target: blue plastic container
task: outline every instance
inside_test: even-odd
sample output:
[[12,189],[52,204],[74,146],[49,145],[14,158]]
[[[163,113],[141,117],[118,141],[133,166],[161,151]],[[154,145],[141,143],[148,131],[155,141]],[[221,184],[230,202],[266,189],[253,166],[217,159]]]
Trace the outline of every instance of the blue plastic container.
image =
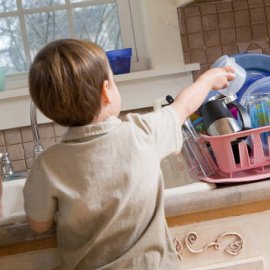
[[124,48],[126,49],[122,49],[110,51],[106,52],[107,56],[111,66],[114,75],[128,73],[130,72],[130,64],[131,60],[132,50],[131,48]]

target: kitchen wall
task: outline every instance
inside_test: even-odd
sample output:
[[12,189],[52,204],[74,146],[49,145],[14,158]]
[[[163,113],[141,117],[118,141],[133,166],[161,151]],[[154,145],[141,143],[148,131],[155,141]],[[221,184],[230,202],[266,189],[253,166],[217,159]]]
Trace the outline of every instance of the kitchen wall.
[[[13,168],[15,172],[20,172],[30,168],[32,162],[34,142],[32,133],[31,126],[27,127],[17,128],[12,129],[2,130],[0,132],[0,152],[8,152]],[[60,141],[61,137],[64,133],[66,131],[66,127],[63,127],[55,123],[49,123],[47,124],[38,125],[38,129],[40,137],[41,143],[45,149],[46,148]],[[152,108],[142,109],[133,111],[129,111],[121,112],[120,117],[122,119],[124,119],[126,114],[130,112],[137,112],[142,114],[147,112],[152,111]]]
[[205,71],[210,68],[213,63],[217,59],[224,54],[229,55],[241,52],[255,52],[269,54],[270,10],[270,0],[236,0],[232,1],[194,1],[188,5],[178,8],[179,19],[184,59],[185,63],[200,63],[202,69],[194,73],[195,78]]
[[[193,72],[195,79],[200,74],[211,67],[212,63],[223,54],[229,55],[240,52],[257,52],[269,54],[270,11],[270,0],[245,0],[223,1],[201,1],[197,0],[188,5],[178,8],[179,21],[185,64],[194,63],[200,63],[202,70]],[[31,127],[23,127],[0,131],[0,152],[8,151],[13,167],[16,172],[23,171],[30,168],[32,160],[33,144],[33,139]],[[39,131],[42,144],[45,148],[59,141],[66,128],[60,126],[54,123],[45,124],[39,125]],[[137,111],[144,114],[152,109],[142,109]],[[128,111],[121,113],[122,119]]]

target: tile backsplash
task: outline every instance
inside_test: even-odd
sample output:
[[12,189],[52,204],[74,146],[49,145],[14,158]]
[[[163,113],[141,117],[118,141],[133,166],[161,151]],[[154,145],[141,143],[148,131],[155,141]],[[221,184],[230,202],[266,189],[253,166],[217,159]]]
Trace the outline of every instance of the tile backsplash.
[[[32,162],[34,142],[33,141],[33,136],[31,126],[24,127],[4,130],[0,130],[0,152],[8,152],[14,171],[17,172],[25,171],[26,169],[30,169]],[[55,123],[50,123],[46,124],[39,124],[38,127],[39,135],[41,143],[45,149],[50,146],[60,141],[62,136],[67,128],[59,125]],[[141,114],[152,111],[152,108],[146,108],[137,110],[121,112],[120,119],[124,119],[127,113],[132,112],[142,113]]]
[[214,62],[222,55],[229,55],[241,52],[253,52],[269,54],[270,12],[270,0],[244,0],[222,1],[211,2],[207,1],[196,1],[183,7],[178,8],[179,20],[184,58],[186,64],[196,62],[201,64],[201,70],[194,73],[195,78],[205,71],[209,69]]

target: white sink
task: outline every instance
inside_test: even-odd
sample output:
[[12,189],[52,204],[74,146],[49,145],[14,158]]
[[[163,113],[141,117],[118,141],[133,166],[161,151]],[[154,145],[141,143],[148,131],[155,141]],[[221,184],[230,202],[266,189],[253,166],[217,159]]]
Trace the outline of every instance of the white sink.
[[23,194],[22,190],[25,183],[26,179],[22,179],[18,180],[14,180],[1,183],[3,184],[3,198],[2,196],[3,211],[4,217],[0,219],[0,225],[4,225],[18,223],[26,221],[26,216],[24,210],[24,203]]
[[[24,210],[24,203],[23,194],[22,190],[25,183],[26,179],[22,179],[18,180],[3,182],[3,196],[2,200],[4,217],[0,219],[0,225],[5,225],[19,223],[26,221],[26,216]],[[169,169],[169,171],[165,171],[164,175],[165,189],[165,197],[176,196],[184,194],[206,190],[214,189],[216,185],[206,183],[196,180],[188,178],[185,174],[183,175],[178,175]]]

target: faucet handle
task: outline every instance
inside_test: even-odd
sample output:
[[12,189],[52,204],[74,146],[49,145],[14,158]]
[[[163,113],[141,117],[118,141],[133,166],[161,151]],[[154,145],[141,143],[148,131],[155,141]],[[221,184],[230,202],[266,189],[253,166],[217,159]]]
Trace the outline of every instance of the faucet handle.
[[14,174],[14,173],[11,162],[9,158],[9,153],[7,152],[5,153],[3,153],[2,158],[2,174],[4,177],[5,178],[6,176]]

